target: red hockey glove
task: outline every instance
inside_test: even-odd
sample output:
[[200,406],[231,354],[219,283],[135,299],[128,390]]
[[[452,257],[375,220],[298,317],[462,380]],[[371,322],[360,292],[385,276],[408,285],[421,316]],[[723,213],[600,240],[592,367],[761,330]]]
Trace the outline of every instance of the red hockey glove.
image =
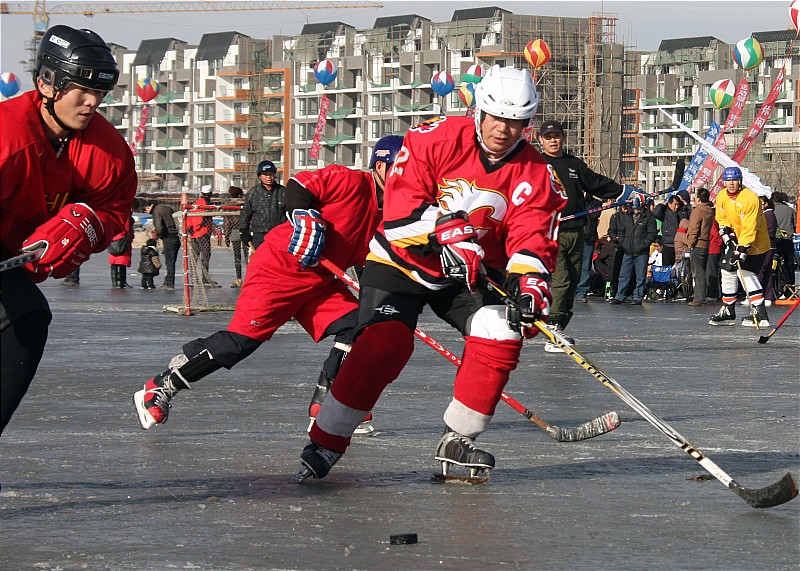
[[22,252],[45,249],[39,259],[24,266],[32,275],[33,280],[38,283],[43,281],[48,277],[63,278],[78,268],[93,253],[104,233],[103,225],[92,209],[83,203],[65,205],[55,216],[40,226],[23,242]]
[[458,212],[441,216],[437,220],[434,232],[434,239],[441,247],[440,255],[443,272],[448,278],[466,283],[470,291],[476,291],[476,285],[485,251],[477,242],[478,234],[469,221],[467,214],[463,210]]
[[506,283],[511,294],[517,302],[518,308],[508,307],[506,311],[506,320],[509,326],[513,330],[519,331],[524,338],[529,339],[535,337],[539,331],[533,323],[537,320],[548,321],[552,300],[552,295],[548,276],[535,273],[528,273],[522,276],[514,275],[510,276]]

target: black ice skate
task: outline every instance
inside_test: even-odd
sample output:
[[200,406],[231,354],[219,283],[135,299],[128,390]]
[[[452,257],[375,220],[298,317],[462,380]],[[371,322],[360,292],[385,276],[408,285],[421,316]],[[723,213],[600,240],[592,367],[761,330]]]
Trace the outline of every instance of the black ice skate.
[[[489,453],[477,447],[474,443],[474,439],[462,435],[448,428],[439,441],[436,452],[435,459],[442,463],[442,474],[433,476],[434,481],[452,483],[480,484],[489,481],[489,470],[493,469],[495,464],[494,457]],[[449,470],[452,465],[457,465],[468,469],[468,476],[455,476],[449,475]]]
[[741,325],[747,327],[768,328],[770,325],[765,305],[763,303],[756,306],[751,306],[751,315],[742,319]]
[[304,449],[301,455],[301,462],[303,466],[298,474],[298,481],[301,482],[312,476],[317,479],[324,478],[330,470],[343,455],[343,453],[331,450],[323,447],[311,441]]
[[710,318],[709,325],[716,326],[730,326],[735,325],[736,320],[735,311],[735,305],[725,305],[722,306],[718,313]]

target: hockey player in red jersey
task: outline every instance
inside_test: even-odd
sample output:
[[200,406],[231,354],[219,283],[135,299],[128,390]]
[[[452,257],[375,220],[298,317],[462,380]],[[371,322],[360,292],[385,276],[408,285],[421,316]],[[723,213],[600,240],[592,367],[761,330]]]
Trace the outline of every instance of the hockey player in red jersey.
[[43,35],[37,52],[33,77],[35,89],[0,104],[0,124],[4,130],[0,142],[0,255],[4,261],[20,254],[20,249],[39,257],[25,265],[2,273],[2,301],[0,305],[0,334],[2,338],[0,385],[0,433],[4,429],[26,392],[36,372],[44,350],[51,315],[48,303],[36,284],[50,277],[63,278],[78,268],[91,254],[103,251],[129,218],[137,184],[134,161],[128,146],[112,125],[96,112],[105,94],[115,86],[119,73],[111,50],[96,33],[55,25]]
[[292,177],[286,185],[286,209],[290,220],[273,228],[251,258],[245,280],[231,321],[227,329],[185,344],[182,352],[171,360],[167,369],[149,380],[133,398],[141,428],[146,429],[167,421],[171,400],[179,390],[191,388],[192,383],[223,367],[229,369],[252,353],[263,343],[269,340],[278,328],[294,317],[316,343],[328,336],[335,336],[335,345],[323,366],[315,399],[319,401],[334,378],[352,342],[357,304],[349,290],[327,270],[316,266],[322,253],[339,267],[361,266],[368,252],[368,244],[379,222],[387,170],[399,154],[403,138],[389,135],[375,144],[368,172],[357,171],[334,164],[314,172],[301,172]]
[[[540,100],[529,72],[495,65],[476,88],[476,117],[438,117],[411,128],[388,178],[382,223],[370,244],[370,253],[362,276],[357,340],[324,402],[310,433],[311,441],[301,455],[300,479],[324,477],[346,450],[355,427],[376,402],[386,386],[398,376],[413,352],[413,332],[424,305],[462,333],[466,341],[461,366],[456,375],[453,398],[444,415],[446,428],[435,452],[446,477],[449,465],[465,466],[473,477],[494,467],[494,457],[476,446],[473,440],[487,429],[508,378],[518,361],[523,338],[535,335],[534,319],[547,319],[551,297],[550,276],[556,261],[559,211],[567,201],[559,179],[537,151],[523,139]],[[483,267],[488,274],[504,281],[524,311],[508,315],[495,297],[476,288]]]

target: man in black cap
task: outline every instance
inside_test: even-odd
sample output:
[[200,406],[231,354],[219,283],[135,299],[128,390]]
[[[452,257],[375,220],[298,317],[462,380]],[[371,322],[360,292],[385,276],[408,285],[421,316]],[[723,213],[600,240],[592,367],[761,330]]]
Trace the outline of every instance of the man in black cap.
[[[559,121],[547,120],[542,123],[537,137],[545,159],[552,166],[566,190],[568,201],[561,213],[562,218],[587,210],[587,194],[602,199],[624,200],[637,189],[632,186],[625,186],[593,171],[580,159],[564,151],[565,135],[563,126]],[[584,230],[587,220],[586,215],[560,222],[558,241],[559,249],[556,267],[552,277],[553,301],[550,316],[551,327],[560,332],[566,328],[572,316],[576,290],[581,277],[584,248],[594,249],[596,236],[586,236]],[[544,346],[547,352],[562,352],[560,348],[549,342]]]
[[246,194],[240,217],[240,228],[242,247],[246,250],[251,243],[254,250],[259,247],[264,240],[264,236],[274,227],[286,221],[285,196],[285,188],[276,181],[277,169],[275,164],[268,160],[263,160],[258,165],[256,170],[260,181],[248,190]]

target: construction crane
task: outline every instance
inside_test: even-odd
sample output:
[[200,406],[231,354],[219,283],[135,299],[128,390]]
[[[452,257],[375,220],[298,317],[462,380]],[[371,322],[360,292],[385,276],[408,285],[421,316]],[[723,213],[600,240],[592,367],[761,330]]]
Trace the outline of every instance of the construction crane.
[[166,2],[145,0],[137,2],[108,1],[104,2],[59,2],[47,8],[44,0],[37,0],[25,2],[0,2],[0,14],[19,15],[31,14],[34,19],[34,40],[40,39],[47,30],[50,15],[83,15],[89,17],[96,15],[131,13],[205,12],[238,11],[268,11],[328,9],[382,8],[382,4],[366,0],[291,1],[287,0],[263,1],[223,1],[178,1]]

